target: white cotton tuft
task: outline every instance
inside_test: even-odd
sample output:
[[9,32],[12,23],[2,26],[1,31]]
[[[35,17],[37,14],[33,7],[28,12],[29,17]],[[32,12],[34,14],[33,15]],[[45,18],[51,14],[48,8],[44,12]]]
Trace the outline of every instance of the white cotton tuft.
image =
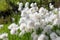
[[21,11],[23,7],[23,3],[19,3],[19,7],[18,10]]
[[49,5],[50,9],[54,9],[54,4],[53,6],[51,2]]
[[32,3],[31,2],[30,7],[34,7],[34,3]]
[[25,34],[25,31],[23,29],[19,34],[19,36],[21,36]]
[[29,7],[29,2],[26,2],[25,4],[25,8],[28,7]]
[[20,29],[21,31],[26,29],[24,28],[28,26],[24,23],[23,22],[20,26]]
[[10,30],[14,28],[19,28],[17,27],[19,26],[14,23],[13,23],[7,27],[9,28],[7,29],[11,29]]
[[0,27],[0,29],[4,26],[1,24]]
[[56,33],[52,32],[50,35],[51,40],[54,40],[58,37]]
[[37,40],[38,38],[38,36],[34,31],[31,35],[31,36],[33,40]]
[[0,35],[0,39],[4,39],[8,37],[8,34],[7,33],[3,33],[1,34]]
[[38,40],[48,40],[48,38],[45,34],[41,34],[38,38]]

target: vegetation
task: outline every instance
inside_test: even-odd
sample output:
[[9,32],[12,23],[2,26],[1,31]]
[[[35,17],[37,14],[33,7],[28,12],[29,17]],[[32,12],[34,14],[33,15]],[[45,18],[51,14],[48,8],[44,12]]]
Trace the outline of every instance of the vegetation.
[[[8,38],[9,38],[9,40],[32,40],[32,38],[30,37],[31,33],[27,33],[21,37],[20,37],[16,35],[11,35],[8,29],[7,29],[11,22],[13,22],[11,21],[11,17],[15,18],[15,21],[14,22],[17,24],[20,17],[20,13],[17,8],[18,8],[17,2],[23,2],[25,4],[25,2],[29,2],[32,3],[32,2],[36,2],[38,4],[38,7],[40,7],[43,6],[46,7],[48,9],[48,4],[49,4],[49,2],[52,2],[51,0],[0,0],[0,24],[4,24],[4,27],[2,29],[0,29],[0,33],[4,33],[4,32],[7,32],[8,33]],[[57,5],[56,8],[57,6],[60,6],[59,4],[58,5],[56,3],[59,3],[60,2],[60,0],[54,0],[55,1],[55,5]],[[17,13],[15,11],[17,11]],[[4,19],[3,17],[5,17]],[[28,35],[28,38],[27,38]],[[6,15],[4,16],[4,15]],[[7,20],[5,21],[5,20]],[[3,16],[3,17],[2,17]],[[39,31],[40,32],[40,31]],[[38,33],[38,32],[37,33]]]

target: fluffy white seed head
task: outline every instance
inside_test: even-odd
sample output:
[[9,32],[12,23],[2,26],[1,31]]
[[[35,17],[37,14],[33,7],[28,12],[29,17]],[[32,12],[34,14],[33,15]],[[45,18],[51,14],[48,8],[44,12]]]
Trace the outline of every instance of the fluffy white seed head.
[[54,4],[53,6],[51,2],[49,5],[50,9],[54,9]]
[[26,30],[24,29],[28,26],[24,23],[23,22],[20,26],[20,30],[23,31],[21,30]]
[[31,35],[31,36],[33,40],[37,40],[38,38],[38,36],[34,31]]
[[0,25],[0,30],[3,26],[4,25]]
[[34,3],[32,3],[31,2],[30,7],[34,7]]
[[3,39],[8,37],[8,34],[6,33],[4,33],[0,35],[0,39]]
[[27,28],[29,29],[30,28],[34,28],[34,22],[31,20],[30,19],[27,23]]
[[28,7],[29,7],[29,2],[26,2],[25,4],[25,8]]
[[15,34],[16,32],[16,31],[12,29],[10,32],[10,34]]
[[60,37],[58,37],[54,40],[60,40]]
[[47,40],[46,37],[46,35],[42,34],[38,37],[38,40]]
[[19,3],[19,7],[18,10],[21,11],[23,7],[23,3]]
[[52,32],[50,35],[51,40],[54,40],[58,37],[56,33]]
[[25,33],[25,31],[23,29],[19,34],[19,36],[26,34]]
[[9,28],[7,29],[11,29],[10,30],[14,28],[17,28],[19,26],[14,23],[13,23],[7,27]]

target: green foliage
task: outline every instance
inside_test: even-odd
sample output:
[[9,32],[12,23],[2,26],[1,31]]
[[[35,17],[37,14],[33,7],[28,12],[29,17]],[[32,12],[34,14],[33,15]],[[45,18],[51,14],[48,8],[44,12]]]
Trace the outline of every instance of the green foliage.
[[19,38],[22,40],[32,40],[31,35],[31,33],[25,33],[24,35]]
[[9,7],[8,2],[7,4],[6,0],[0,0],[0,11],[6,11]]
[[[10,34],[10,30],[8,30],[8,26],[11,24],[4,24],[4,26],[1,30],[0,28],[0,35],[2,33],[6,33],[4,32],[8,33],[8,39],[11,40],[32,40],[31,35],[31,33],[26,33],[22,36],[19,37],[19,35],[12,35]],[[19,31],[19,33],[20,33],[20,32]]]
[[8,0],[15,5],[17,5],[17,2],[21,1],[19,0]]
[[36,34],[39,34],[37,35],[41,34],[41,33],[43,30],[39,28],[40,29],[36,30]]

